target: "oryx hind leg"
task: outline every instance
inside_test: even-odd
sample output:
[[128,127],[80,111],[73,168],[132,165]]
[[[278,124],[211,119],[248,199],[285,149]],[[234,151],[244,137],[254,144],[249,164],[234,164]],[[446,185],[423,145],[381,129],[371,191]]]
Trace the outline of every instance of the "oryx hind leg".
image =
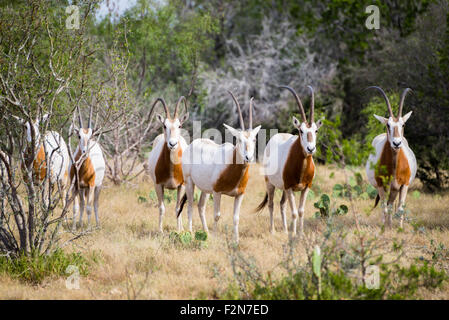
[[186,180],[186,192],[188,203],[188,229],[191,233],[192,231],[192,218],[193,210],[194,192],[195,186],[192,180],[189,176]]
[[273,235],[275,233],[274,214],[274,202],[275,186],[270,183],[271,182],[266,181],[266,185],[268,201],[268,207],[270,215],[270,231]]
[[217,232],[218,232],[218,222],[220,218],[221,214],[221,194],[219,193],[214,192],[213,194],[214,208],[214,231]]
[[209,197],[209,194],[204,192],[201,192],[201,193],[198,205],[199,214],[203,227],[204,231],[208,233],[209,232],[208,229],[206,218],[205,216],[206,202]]
[[94,208],[96,223],[97,228],[101,227],[100,226],[99,214],[98,210],[99,202],[99,198],[101,191],[102,187],[101,186],[97,186],[96,188],[95,186],[94,197]]

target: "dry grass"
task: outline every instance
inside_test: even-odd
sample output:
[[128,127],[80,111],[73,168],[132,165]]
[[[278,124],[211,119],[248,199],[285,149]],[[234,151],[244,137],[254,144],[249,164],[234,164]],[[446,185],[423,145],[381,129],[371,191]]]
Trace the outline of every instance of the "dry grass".
[[[133,285],[137,293],[142,288],[136,298],[149,299],[171,299],[214,298],[218,292],[227,286],[227,281],[231,276],[231,269],[226,248],[226,226],[231,227],[233,199],[226,197],[222,200],[222,214],[218,234],[212,233],[208,241],[210,246],[202,250],[181,248],[171,243],[168,238],[168,233],[176,228],[176,221],[174,211],[174,202],[168,204],[164,222],[165,234],[161,235],[156,232],[158,225],[158,210],[154,203],[139,203],[138,196],[147,196],[153,188],[149,181],[141,181],[138,185],[117,187],[109,186],[103,191],[100,203],[102,228],[76,241],[64,249],[81,251],[85,257],[99,256],[99,262],[92,265],[89,275],[80,279],[80,290],[66,290],[64,278],[47,279],[40,286],[32,286],[4,275],[0,277],[0,299],[127,299]],[[263,178],[259,173],[258,166],[253,166],[246,196],[243,202],[240,218],[240,247],[243,252],[255,257],[262,271],[274,270],[283,256],[283,247],[287,241],[287,236],[282,232],[278,202],[275,207],[277,232],[274,236],[269,233],[269,221],[267,208],[260,214],[254,214],[253,210],[263,198],[265,192]],[[421,193],[419,197],[412,197],[413,187],[406,202],[412,216],[426,231],[413,235],[411,226],[407,225],[403,237],[411,238],[410,247],[428,245],[431,238],[449,247],[449,236],[447,230],[449,226],[448,202],[449,194],[433,196]],[[361,225],[365,230],[380,230],[380,209],[376,209],[372,214],[368,214],[374,200],[355,200],[356,209],[361,213]],[[331,193],[333,185],[344,180],[342,171],[334,168],[320,166],[317,170],[317,176],[313,184],[319,185],[323,192]],[[307,200],[305,227],[306,232],[318,232],[324,227],[323,223],[314,218],[313,200]],[[425,293],[425,298],[436,299],[449,299],[449,292],[444,290],[436,293]],[[339,218],[350,231],[354,228],[352,214]],[[208,202],[207,216],[211,228],[213,225],[212,202]],[[199,218],[195,207],[194,224],[195,231],[201,228]],[[397,236],[396,231],[391,231],[389,236]],[[183,213],[186,227],[186,209]],[[329,178],[331,172],[335,173],[333,177]]]

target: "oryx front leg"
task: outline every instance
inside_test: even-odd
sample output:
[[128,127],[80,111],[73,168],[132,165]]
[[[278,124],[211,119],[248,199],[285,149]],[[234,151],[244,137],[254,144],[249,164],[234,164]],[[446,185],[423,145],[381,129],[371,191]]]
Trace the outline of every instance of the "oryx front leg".
[[79,200],[79,209],[80,207],[79,222],[80,228],[84,227],[83,226],[82,220],[84,211],[85,201],[85,191],[84,189],[80,189],[78,192]]
[[239,216],[241,204],[244,196],[244,194],[240,194],[235,197],[234,206],[233,224],[234,228],[234,239],[237,244],[239,241],[238,224],[239,226]]
[[157,184],[155,187],[157,196],[158,197],[159,215],[159,230],[162,234],[163,230],[163,217],[165,213],[164,196],[164,188],[161,184]]
[[80,196],[79,191],[74,189],[72,192],[73,192],[74,201],[73,206],[73,214],[72,227],[72,231],[76,231],[77,215],[79,214],[80,206]]
[[177,197],[176,210],[177,221],[178,231],[183,231],[182,216],[180,213],[178,216],[179,208],[180,210],[180,205],[182,198],[185,193],[185,189],[184,185],[180,185],[177,189]]
[[381,205],[382,215],[382,224],[385,225],[388,219],[388,210],[387,205],[385,199],[385,191],[383,187],[378,187],[377,190],[378,190],[379,200]]
[[388,215],[387,216],[387,225],[386,223],[387,228],[391,228],[392,224],[392,215],[394,210],[393,208],[395,200],[399,192],[399,188],[393,187],[394,186],[390,187],[390,192],[388,201],[387,206]]
[[406,185],[402,185],[401,189],[400,187],[399,200],[399,204],[398,211],[400,214],[400,228],[403,228],[403,224],[405,212],[404,210],[405,202],[408,190],[408,186]]
[[218,222],[220,218],[221,214],[220,210],[221,204],[221,194],[219,193],[214,192],[213,194],[214,208],[214,231],[217,232],[218,232]]
[[209,232],[208,229],[206,218],[205,216],[206,202],[209,196],[210,195],[204,192],[201,192],[201,193],[198,205],[199,215],[203,226],[203,230],[208,233]]
[[292,218],[291,227],[290,229],[293,236],[297,235],[296,234],[298,213],[295,203],[294,193],[292,189],[287,189],[289,190],[285,190],[287,197],[292,213]]
[[95,187],[89,187],[86,191],[86,209],[88,222],[87,225],[89,229],[91,226],[91,215],[93,206],[94,198]]
[[305,208],[305,204],[307,197],[308,191],[309,193],[309,189],[307,186],[301,193],[298,210],[300,221],[299,228],[299,232],[300,236],[302,236],[304,232],[304,218]]

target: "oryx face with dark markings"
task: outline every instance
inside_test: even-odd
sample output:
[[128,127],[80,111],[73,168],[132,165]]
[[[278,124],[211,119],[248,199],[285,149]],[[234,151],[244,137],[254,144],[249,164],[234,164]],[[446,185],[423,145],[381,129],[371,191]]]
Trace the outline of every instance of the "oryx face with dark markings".
[[380,87],[372,86],[371,88],[375,88],[381,92],[386,102],[390,114],[391,115],[387,118],[374,114],[374,117],[382,123],[386,125],[387,129],[387,137],[389,142],[392,149],[396,151],[400,149],[403,145],[404,135],[404,129],[406,121],[411,117],[412,111],[411,111],[404,116],[402,116],[403,103],[407,94],[412,89],[407,88],[403,91],[400,102],[398,115],[396,118],[393,114],[390,102],[384,91]]
[[[153,106],[158,102],[161,102],[165,110],[166,114],[165,118],[159,114],[156,115],[158,120],[163,124],[164,135],[167,146],[170,150],[174,150],[178,148],[181,135],[181,128],[183,123],[188,119],[189,115],[187,111],[187,102],[184,96],[181,96],[176,105],[173,117],[171,117],[169,111],[165,102],[162,98],[157,99]],[[184,101],[185,113],[182,117],[178,117],[178,108],[182,101]]]
[[301,101],[295,90],[288,86],[281,86],[281,87],[289,90],[294,96],[298,105],[300,113],[302,117],[302,122],[293,116],[293,124],[299,131],[299,139],[301,139],[301,144],[305,155],[313,155],[316,151],[316,144],[317,134],[319,129],[322,125],[322,121],[321,119],[316,122],[314,120],[314,92],[312,87],[308,86],[311,92],[311,107],[310,112],[309,121],[307,121],[304,109]]

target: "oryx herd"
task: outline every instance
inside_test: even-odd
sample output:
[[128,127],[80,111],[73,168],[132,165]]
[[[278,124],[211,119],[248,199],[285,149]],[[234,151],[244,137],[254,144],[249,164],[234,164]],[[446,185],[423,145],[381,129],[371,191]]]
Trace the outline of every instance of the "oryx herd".
[[[195,139],[189,145],[181,134],[181,127],[189,118],[187,99],[183,96],[178,99],[172,116],[164,99],[158,98],[152,106],[150,114],[159,103],[164,108],[165,116],[155,115],[163,128],[163,132],[155,138],[148,160],[147,169],[154,184],[159,206],[159,231],[163,232],[164,200],[164,189],[177,189],[177,198],[175,210],[178,231],[183,230],[181,214],[186,201],[188,209],[188,230],[192,231],[192,221],[195,186],[201,191],[198,209],[203,228],[208,233],[205,213],[207,200],[212,193],[214,205],[214,224],[216,230],[220,215],[220,203],[222,195],[234,197],[233,228],[234,240],[239,241],[238,225],[240,209],[249,179],[249,164],[255,160],[256,138],[261,126],[253,127],[253,98],[250,99],[248,125],[246,129],[240,104],[233,93],[229,91],[230,96],[236,105],[240,122],[240,130],[224,124],[225,128],[235,137],[235,144],[230,143],[218,144],[209,139]],[[314,121],[314,90],[310,85],[310,113],[307,119],[303,104],[295,90],[288,86],[280,86],[293,94],[299,109],[301,118],[292,117],[294,127],[298,130],[298,134],[279,133],[271,137],[265,149],[262,163],[265,177],[266,191],[265,197],[255,211],[260,211],[268,204],[270,215],[270,232],[274,232],[273,200],[276,188],[282,190],[280,208],[284,232],[296,235],[299,217],[299,233],[303,234],[305,203],[316,172],[313,156],[316,151],[318,132],[324,121]],[[97,225],[99,225],[98,202],[105,172],[105,162],[101,146],[94,138],[99,131],[92,128],[92,112],[91,108],[87,127],[83,125],[82,116],[78,108],[79,128],[74,129],[80,141],[72,159],[70,159],[65,141],[58,133],[52,131],[46,132],[41,144],[38,121],[27,121],[17,118],[26,128],[28,143],[35,148],[34,175],[42,180],[47,173],[46,160],[51,173],[51,182],[58,182],[64,187],[73,185],[74,198],[72,228],[76,230],[77,214],[81,225],[84,208],[86,208],[89,224],[93,205]],[[403,104],[409,88],[403,91],[400,101],[398,115],[394,115],[388,97],[380,87],[371,87],[381,92],[388,107],[389,118],[373,115],[386,126],[386,132],[375,137],[372,144],[376,152],[370,156],[366,165],[366,171],[369,182],[378,190],[375,206],[381,201],[385,227],[391,227],[391,208],[399,192],[400,227],[403,223],[403,212],[408,188],[416,176],[417,165],[415,157],[404,136],[404,127],[412,112],[402,116]],[[287,225],[286,200],[289,204],[292,219],[290,229]],[[295,207],[295,191],[301,191],[299,207]],[[180,115],[180,104],[184,104],[184,113]],[[387,190],[390,196],[386,199]]]

